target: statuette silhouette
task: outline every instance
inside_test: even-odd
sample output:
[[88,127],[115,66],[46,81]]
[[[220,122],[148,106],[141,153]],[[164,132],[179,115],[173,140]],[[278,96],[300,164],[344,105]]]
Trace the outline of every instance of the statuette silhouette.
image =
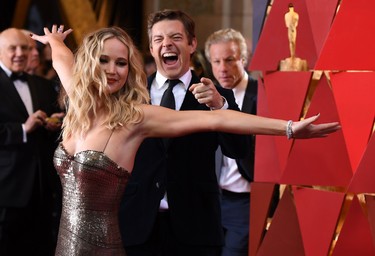
[[290,53],[290,57],[280,61],[279,70],[284,71],[304,71],[308,70],[308,68],[307,61],[296,57],[296,47],[297,29],[299,18],[299,14],[294,10],[294,6],[291,2],[288,7],[289,7],[289,11],[285,14],[284,18],[286,27],[287,28],[289,44]]

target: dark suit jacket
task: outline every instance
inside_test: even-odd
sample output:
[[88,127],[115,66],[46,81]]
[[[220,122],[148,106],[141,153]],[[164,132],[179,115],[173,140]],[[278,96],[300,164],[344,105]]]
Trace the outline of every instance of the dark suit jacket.
[[[160,201],[167,192],[172,227],[177,235],[177,239],[191,245],[221,246],[223,242],[219,197],[219,189],[216,178],[215,169],[215,152],[220,144],[225,153],[234,158],[244,156],[244,152],[247,146],[242,135],[224,134],[213,132],[193,134],[177,138],[170,139],[169,148],[165,149],[162,139],[146,139],[141,146],[137,154],[133,171],[120,207],[120,226],[125,246],[135,245],[144,243],[149,237],[153,227],[159,208]],[[187,91],[180,110],[211,110],[204,104],[199,104],[191,92]],[[239,110],[232,91],[217,87],[218,91],[226,98],[230,109]],[[199,79],[194,73],[190,84],[199,83]],[[149,87],[155,76],[155,74],[148,79]]]
[[[0,67],[0,207],[24,207],[29,201],[32,194],[35,179],[40,179],[42,187],[39,189],[50,189],[58,177],[53,166],[53,155],[57,133],[51,133],[42,127],[27,135],[27,143],[23,143],[23,137],[22,124],[28,119],[28,113],[13,83]],[[32,99],[34,111],[39,109],[44,111],[49,115],[59,111],[57,103],[57,96],[52,84],[47,80],[40,77],[27,75],[28,83]]]
[[[255,140],[255,136],[252,135],[247,137],[249,145],[251,145],[250,150],[246,151],[246,156],[243,158],[236,159],[237,166],[242,176],[250,182],[252,182],[254,178],[254,168]],[[241,111],[246,113],[253,114],[257,114],[257,94],[258,88],[257,81],[249,76],[248,83],[245,94]]]
[[[250,135],[245,137],[249,146],[249,150],[245,151],[245,156],[242,158],[237,158],[236,162],[240,173],[247,181],[252,182],[254,178],[254,171],[255,149],[255,135]],[[249,76],[249,77],[244,97],[241,111],[246,113],[253,114],[257,114],[257,96],[258,88],[257,81]],[[216,170],[218,181],[220,178],[220,174],[222,166],[222,158],[223,154],[222,153],[221,148],[219,148],[216,153]]]

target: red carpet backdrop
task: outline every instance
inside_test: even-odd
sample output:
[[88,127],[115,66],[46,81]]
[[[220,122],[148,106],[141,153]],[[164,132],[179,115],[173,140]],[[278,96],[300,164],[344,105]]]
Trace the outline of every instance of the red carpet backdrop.
[[[288,140],[283,137],[257,136],[255,172],[255,180],[252,186],[250,227],[250,256],[295,256],[299,255],[314,256],[350,256],[354,255],[375,256],[375,136],[373,136],[375,112],[375,0],[274,0],[269,3],[263,0],[254,0],[254,9],[257,13],[258,20],[254,21],[257,41],[253,57],[248,69],[259,72],[258,114],[271,117],[298,120],[319,113],[321,117],[318,122],[340,121],[342,130],[325,138],[308,140]],[[284,16],[289,10],[291,3],[298,16],[295,41],[295,57],[307,63],[307,69],[289,71],[279,68],[291,57],[290,42]],[[270,215],[270,204],[275,184],[281,184],[280,200],[271,219]],[[264,13],[259,21],[260,13]]]

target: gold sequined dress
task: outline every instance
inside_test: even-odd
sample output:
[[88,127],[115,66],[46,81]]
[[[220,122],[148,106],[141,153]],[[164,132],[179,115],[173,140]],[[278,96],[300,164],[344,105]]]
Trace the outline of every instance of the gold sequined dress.
[[129,172],[119,166],[100,151],[88,150],[77,153],[74,156],[69,154],[60,143],[55,152],[54,159],[55,167],[59,175],[63,189],[63,204],[57,246],[56,251],[56,255],[78,256],[79,255],[114,255],[116,256],[125,255],[120,234],[118,220],[118,213],[120,202],[122,196],[126,185],[130,176]]

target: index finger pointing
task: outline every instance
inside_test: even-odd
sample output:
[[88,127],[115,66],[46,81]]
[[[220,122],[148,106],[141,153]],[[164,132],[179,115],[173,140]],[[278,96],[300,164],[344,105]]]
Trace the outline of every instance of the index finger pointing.
[[198,85],[199,84],[193,84],[189,87],[189,91],[193,92],[194,90]]

